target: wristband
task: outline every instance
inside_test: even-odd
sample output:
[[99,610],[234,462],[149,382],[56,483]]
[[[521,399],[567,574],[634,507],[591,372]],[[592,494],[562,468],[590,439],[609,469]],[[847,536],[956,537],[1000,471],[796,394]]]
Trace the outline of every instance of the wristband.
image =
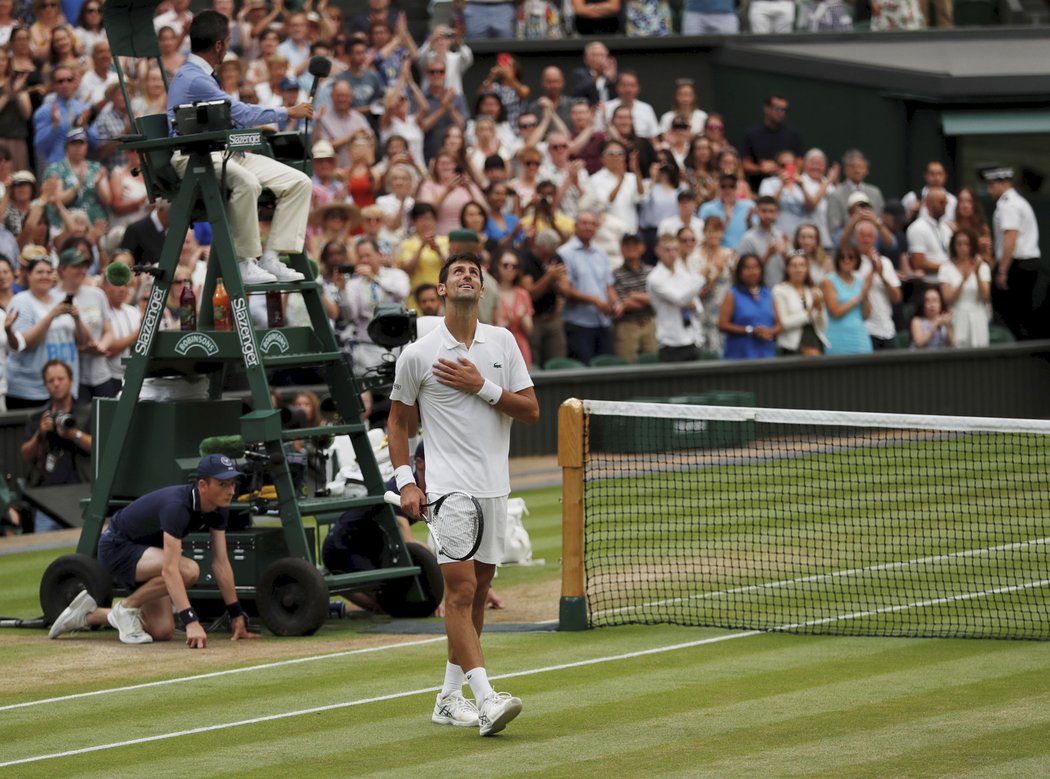
[[194,609],[191,607],[179,612],[179,617],[184,626],[187,626],[192,623],[199,622],[199,618]]
[[500,386],[488,379],[486,379],[482,387],[477,391],[476,395],[490,405],[496,405],[502,396],[503,390]]
[[238,600],[234,602],[226,605],[227,612],[231,620],[244,615],[244,612]]
[[395,469],[394,476],[399,491],[403,489],[407,486],[415,484],[415,479],[410,466],[406,464]]

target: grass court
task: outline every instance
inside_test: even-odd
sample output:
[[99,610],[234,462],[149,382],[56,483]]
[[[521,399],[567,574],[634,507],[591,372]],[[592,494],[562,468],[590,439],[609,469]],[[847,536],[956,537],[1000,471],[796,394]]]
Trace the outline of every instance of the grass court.
[[[525,711],[498,737],[480,739],[475,730],[435,726],[428,721],[443,668],[444,645],[438,620],[406,622],[375,618],[330,620],[316,636],[233,643],[214,632],[205,652],[186,650],[181,642],[132,648],[119,644],[113,631],[74,634],[49,642],[42,630],[0,630],[0,776],[151,776],[572,776],[1046,776],[1050,769],[1050,645],[1024,641],[834,637],[636,624],[560,634],[536,628],[557,618],[560,542],[560,489],[524,491],[531,515],[526,519],[541,566],[502,568],[496,583],[509,608],[491,613],[494,628],[482,639],[496,687],[522,697]],[[0,614],[27,617],[39,614],[36,590],[43,570],[63,549],[0,556]]]

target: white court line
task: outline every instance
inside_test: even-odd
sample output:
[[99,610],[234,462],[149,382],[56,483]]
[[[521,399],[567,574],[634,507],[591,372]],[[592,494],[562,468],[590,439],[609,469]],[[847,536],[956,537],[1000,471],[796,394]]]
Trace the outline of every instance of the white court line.
[[[755,630],[708,638],[662,647],[508,673],[490,677],[494,680],[514,678],[623,660],[716,643],[773,632],[789,630],[830,621],[854,619],[888,611],[900,611],[959,600],[966,600],[1018,590],[1050,585],[1050,579],[975,593],[970,593],[878,609],[774,628],[769,631]],[[95,752],[192,735],[308,715],[440,691],[440,685],[305,709],[167,733],[1,762],[0,768]]]
[[[971,557],[1003,551],[1014,551],[1031,546],[1050,545],[1050,537],[1021,542],[1017,542],[991,547],[963,551],[865,567],[848,569],[827,573],[744,586],[706,593],[700,593],[610,609],[595,611],[594,616],[623,613],[640,609],[714,598],[762,590],[792,586],[797,584],[818,582],[823,580],[906,567],[913,565],[934,563],[952,559]],[[837,621],[841,617],[830,617],[830,621]],[[816,622],[807,624],[820,624]]]
[[[277,714],[144,737],[60,752],[0,762],[0,768],[89,753],[192,735],[302,716],[436,692],[442,688],[434,686]],[[747,631],[656,648],[591,659],[492,676],[491,680],[506,679],[629,659],[758,635],[763,631]]]
[[904,605],[882,607],[877,609],[845,615],[818,619],[805,622],[786,625],[775,628],[776,631],[788,631],[810,626],[841,620],[860,618],[885,613],[890,613],[902,611],[912,608],[918,608],[1000,594],[1050,585],[1050,578],[1038,581],[1003,587],[977,593],[967,593],[926,600]]
[[361,654],[372,653],[393,649],[419,646],[446,640],[444,636],[375,647],[358,649],[292,659],[245,667],[181,677],[171,679],[78,693],[0,706],[0,712],[46,704],[143,689],[255,671]]

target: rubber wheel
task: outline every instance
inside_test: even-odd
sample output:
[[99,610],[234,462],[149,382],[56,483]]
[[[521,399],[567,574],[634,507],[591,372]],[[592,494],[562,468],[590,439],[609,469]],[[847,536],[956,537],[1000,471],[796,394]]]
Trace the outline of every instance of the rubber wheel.
[[[417,543],[406,543],[413,564],[421,568],[422,574],[414,579],[409,577],[392,580],[383,584],[376,594],[376,598],[381,608],[392,617],[401,618],[423,618],[431,616],[443,599],[444,591],[444,581],[437,559],[427,547]],[[425,596],[420,601],[414,592],[413,583],[418,580]]]
[[274,634],[282,636],[301,636],[314,634],[328,618],[329,591],[323,576],[312,563],[299,558],[281,558],[265,569],[256,586],[256,602],[259,615],[263,622]]
[[58,558],[48,566],[42,578],[39,591],[40,600],[46,621],[50,626],[82,590],[87,590],[99,606],[109,606],[112,598],[112,578],[96,558],[80,554],[70,554]]

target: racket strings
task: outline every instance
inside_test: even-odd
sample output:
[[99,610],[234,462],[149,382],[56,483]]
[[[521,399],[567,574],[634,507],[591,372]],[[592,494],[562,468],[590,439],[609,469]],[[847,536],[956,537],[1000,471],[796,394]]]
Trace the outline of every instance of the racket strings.
[[431,524],[444,554],[449,557],[463,557],[469,555],[475,544],[480,530],[481,516],[479,505],[472,497],[464,493],[451,493],[436,505],[432,512]]

